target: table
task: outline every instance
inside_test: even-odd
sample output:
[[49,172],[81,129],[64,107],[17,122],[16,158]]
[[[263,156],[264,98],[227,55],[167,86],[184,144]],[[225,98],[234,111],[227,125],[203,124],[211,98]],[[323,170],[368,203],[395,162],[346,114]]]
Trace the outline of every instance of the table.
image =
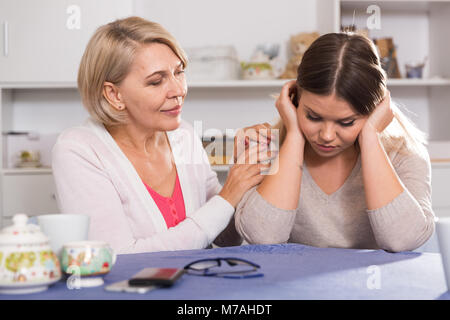
[[360,250],[354,249],[320,248],[297,244],[280,244],[276,245],[247,245],[232,247],[197,250],[177,251],[118,255],[117,261],[112,270],[104,279],[106,285],[129,278],[140,270],[146,267],[183,267],[188,263],[198,259],[216,257],[238,257],[250,260],[260,265],[264,277],[244,279],[229,279],[193,276],[185,274],[173,287],[157,289],[144,294],[106,292],[103,287],[68,289],[65,280],[61,280],[44,292],[25,295],[0,295],[0,300],[27,299],[54,300],[91,299],[102,300],[129,299],[138,300],[142,299],[211,300],[219,299],[224,300],[263,300],[334,299],[450,299],[450,294],[447,290],[440,254],[411,252],[391,253],[380,250]]

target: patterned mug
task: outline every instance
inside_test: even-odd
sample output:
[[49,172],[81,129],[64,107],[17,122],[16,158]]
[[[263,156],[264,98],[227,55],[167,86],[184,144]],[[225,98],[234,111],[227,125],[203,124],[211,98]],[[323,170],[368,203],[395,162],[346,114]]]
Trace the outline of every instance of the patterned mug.
[[91,241],[77,241],[64,244],[61,255],[61,270],[67,274],[73,274],[74,272],[81,277],[86,276],[101,276],[107,274],[115,263],[116,259],[116,255],[108,243],[100,241]]

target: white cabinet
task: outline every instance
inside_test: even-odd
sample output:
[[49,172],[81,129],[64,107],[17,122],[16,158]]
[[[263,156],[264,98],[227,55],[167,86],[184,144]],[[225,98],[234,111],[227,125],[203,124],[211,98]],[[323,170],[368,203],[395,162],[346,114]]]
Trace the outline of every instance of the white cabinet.
[[76,82],[77,67],[88,40],[96,28],[119,17],[131,15],[132,3],[128,0],[73,0],[69,1],[53,0],[1,0],[0,5],[0,25],[2,33],[0,47],[0,82]]
[[41,172],[34,170],[28,172],[24,169],[21,173],[17,171],[10,173],[5,173],[2,183],[3,195],[3,217],[10,219],[15,213],[26,213],[30,216],[41,214],[58,213],[55,192],[56,192],[51,172],[43,170]]

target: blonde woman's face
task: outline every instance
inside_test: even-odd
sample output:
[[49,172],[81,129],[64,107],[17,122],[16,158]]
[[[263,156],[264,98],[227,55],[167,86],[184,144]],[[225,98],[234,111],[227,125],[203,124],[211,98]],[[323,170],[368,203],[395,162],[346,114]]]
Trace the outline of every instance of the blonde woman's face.
[[187,87],[185,79],[183,63],[171,49],[166,45],[158,43],[153,43],[141,47],[136,53],[130,71],[122,82],[119,87],[119,91],[132,125],[136,125],[145,129],[164,131],[168,131],[176,129],[180,125],[181,119],[181,112],[187,91]]
[[334,94],[327,96],[322,96],[311,93],[307,91],[302,91],[297,112],[299,125],[305,137],[317,155],[324,157],[332,157],[337,155],[348,148],[353,146],[368,117],[356,113],[346,101],[337,98]]

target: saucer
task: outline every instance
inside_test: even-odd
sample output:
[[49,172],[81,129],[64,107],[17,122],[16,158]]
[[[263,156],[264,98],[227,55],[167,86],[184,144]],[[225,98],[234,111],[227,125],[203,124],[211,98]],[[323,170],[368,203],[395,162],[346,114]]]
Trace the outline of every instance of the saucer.
[[102,286],[104,283],[104,281],[102,277],[81,277],[81,287],[87,288],[88,287],[93,287]]
[[47,290],[50,285],[59,281],[61,279],[60,278],[54,279],[47,281],[38,282],[30,283],[31,282],[25,283],[18,283],[12,284],[0,283],[0,294],[25,294],[36,293],[41,292]]
[[87,288],[101,286],[105,283],[104,282],[103,277],[99,276],[82,276],[70,275],[66,274],[67,278],[66,279],[66,284],[68,289],[74,289]]

